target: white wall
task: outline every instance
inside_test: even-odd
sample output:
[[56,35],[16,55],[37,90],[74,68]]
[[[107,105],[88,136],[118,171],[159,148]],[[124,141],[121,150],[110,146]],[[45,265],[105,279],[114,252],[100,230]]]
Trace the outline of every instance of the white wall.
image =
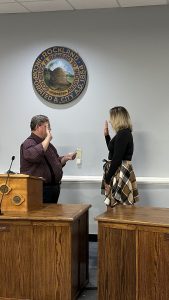
[[[30,134],[29,125],[31,117],[36,114],[46,114],[50,117],[53,134],[53,143],[58,149],[60,154],[81,147],[83,151],[83,162],[81,167],[77,167],[74,162],[70,162],[64,169],[64,175],[102,175],[102,159],[108,156],[103,136],[103,125],[110,108],[116,105],[124,105],[129,111],[133,120],[135,148],[133,163],[137,176],[147,176],[168,177],[168,160],[169,140],[168,136],[169,120],[168,114],[169,108],[169,86],[168,82],[169,74],[169,43],[168,34],[169,28],[168,7],[158,7],[132,8],[90,11],[0,15],[0,62],[1,72],[0,89],[1,93],[0,104],[1,133],[0,146],[0,173],[5,172],[9,167],[11,156],[16,156],[13,166],[13,171],[19,171],[19,149],[21,142]],[[31,73],[32,67],[36,58],[42,51],[51,46],[63,46],[71,48],[79,53],[86,64],[89,77],[87,89],[80,99],[76,100],[70,104],[61,106],[49,104],[35,94],[32,86]],[[84,202],[92,204],[90,220],[90,230],[96,233],[97,227],[92,217],[104,211],[103,199],[100,195],[100,188],[98,184],[75,184],[63,183],[60,202]],[[140,205],[146,205],[169,206],[168,195],[168,186],[152,186],[140,187],[141,198]]]

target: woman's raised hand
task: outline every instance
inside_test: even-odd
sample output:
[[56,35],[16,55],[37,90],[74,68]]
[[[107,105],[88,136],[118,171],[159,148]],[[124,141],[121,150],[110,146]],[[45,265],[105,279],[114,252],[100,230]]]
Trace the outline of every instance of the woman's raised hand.
[[107,120],[105,121],[104,130],[104,136],[109,135],[109,131],[108,124]]

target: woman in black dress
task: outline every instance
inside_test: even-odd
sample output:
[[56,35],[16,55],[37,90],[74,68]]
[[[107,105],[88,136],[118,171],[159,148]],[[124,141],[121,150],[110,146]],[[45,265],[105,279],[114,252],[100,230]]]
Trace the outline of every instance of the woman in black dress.
[[128,112],[123,106],[117,106],[110,109],[110,122],[113,129],[117,134],[111,139],[109,133],[108,124],[107,120],[105,123],[104,132],[105,139],[109,153],[108,156],[108,160],[104,166],[104,174],[103,179],[106,197],[105,204],[112,207],[118,204],[124,204],[133,205],[138,199],[138,193],[136,179],[131,162],[134,148],[132,132],[132,125],[130,117]]

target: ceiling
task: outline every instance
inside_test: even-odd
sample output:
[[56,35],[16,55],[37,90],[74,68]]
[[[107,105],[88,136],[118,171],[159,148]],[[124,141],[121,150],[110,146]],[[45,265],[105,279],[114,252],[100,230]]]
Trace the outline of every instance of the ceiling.
[[29,13],[34,12],[57,11],[72,11],[88,9],[114,8],[121,7],[119,8],[130,7],[142,6],[163,5],[169,5],[169,0],[0,0],[0,13]]

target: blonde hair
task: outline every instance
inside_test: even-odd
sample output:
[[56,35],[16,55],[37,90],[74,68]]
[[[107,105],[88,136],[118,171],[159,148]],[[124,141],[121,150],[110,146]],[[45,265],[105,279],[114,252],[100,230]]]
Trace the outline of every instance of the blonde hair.
[[117,132],[122,129],[124,129],[129,128],[132,132],[132,125],[129,113],[128,112],[124,107],[120,106],[117,106],[110,109],[110,122],[112,126],[113,129]]

